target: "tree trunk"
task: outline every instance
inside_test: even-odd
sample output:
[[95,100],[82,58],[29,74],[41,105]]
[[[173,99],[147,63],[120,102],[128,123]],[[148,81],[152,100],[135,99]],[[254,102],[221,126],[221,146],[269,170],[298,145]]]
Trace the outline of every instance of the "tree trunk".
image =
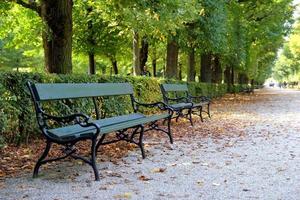
[[220,59],[218,55],[215,55],[213,61],[214,61],[213,64],[212,82],[213,83],[221,83],[222,81],[222,69]]
[[235,77],[234,79],[235,75],[234,68],[235,67],[231,66],[231,85],[234,85],[235,83]]
[[231,84],[231,68],[228,66],[227,65],[224,71],[224,82],[229,85]]
[[246,76],[248,75],[244,73],[240,73],[239,72],[238,77],[239,84],[248,84],[249,80],[248,76]]
[[89,55],[89,74],[96,74],[96,68],[95,61],[95,57],[94,53],[90,52]]
[[47,72],[52,73],[64,74],[72,72],[72,8],[73,4],[72,0],[41,0],[40,15],[43,21],[46,28],[43,33],[43,42],[45,61],[45,67]]
[[227,91],[230,92],[231,92],[232,85],[231,84],[231,67],[227,66],[226,67],[224,71],[224,81],[227,85]]
[[137,31],[133,31],[133,74],[136,75],[140,75],[141,73],[140,67],[139,50],[139,35]]
[[114,72],[114,74],[118,74],[118,70],[117,61],[115,57],[116,56],[112,56],[111,55],[110,60],[112,64],[112,68]]
[[157,60],[156,49],[154,46],[153,51],[152,65],[153,73],[153,77],[156,77],[157,69]]
[[145,74],[147,70],[146,68],[146,64],[148,57],[148,51],[149,45],[146,37],[143,37],[142,41],[141,42],[141,46],[139,54],[140,58],[140,69],[142,74]]
[[166,77],[169,78],[177,78],[178,66],[178,57],[179,49],[176,41],[174,40],[170,40],[167,45],[167,49],[166,68]]
[[193,47],[189,53],[188,58],[188,68],[187,77],[187,81],[195,81],[195,73],[196,75],[195,66],[195,50]]
[[[91,20],[89,21],[88,22],[88,37],[87,41],[89,45],[89,64],[89,74],[96,74],[96,70],[95,55],[94,48],[96,44],[96,42],[94,38],[95,32],[94,34],[93,28],[93,24]],[[87,9],[87,15],[86,17],[90,16],[89,15],[93,10],[92,6],[89,6]]]
[[181,80],[182,80],[183,76],[182,78],[182,65],[180,62],[178,65],[178,79]]
[[201,72],[200,70],[201,75],[200,78],[201,82],[211,83],[212,79],[212,66],[211,68],[212,62],[212,57],[211,53],[205,53],[201,54]]

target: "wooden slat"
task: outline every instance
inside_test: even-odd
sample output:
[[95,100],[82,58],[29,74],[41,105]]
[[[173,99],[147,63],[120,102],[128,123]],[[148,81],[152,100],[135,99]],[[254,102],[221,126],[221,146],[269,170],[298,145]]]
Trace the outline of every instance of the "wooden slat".
[[165,91],[165,92],[169,92],[182,91],[188,91],[188,88],[186,84],[162,84],[162,86]]
[[[140,125],[149,123],[158,120],[167,118],[170,114],[155,114],[155,115],[139,117],[140,116],[132,115],[132,116],[131,120],[125,121],[120,121],[117,123],[111,122],[111,124],[107,123],[102,123],[105,119],[93,121],[100,126],[100,134],[105,134],[124,129],[137,126]],[[48,132],[52,137],[64,139],[74,138],[79,137],[83,135],[90,135],[94,134],[96,129],[93,127],[82,127],[79,125],[70,125],[72,126],[68,126],[49,130]],[[101,124],[106,125],[101,127]]]
[[39,101],[52,100],[72,98],[93,97],[105,96],[124,95],[133,94],[133,90],[132,86],[128,83],[53,83],[45,84],[34,84],[38,96],[37,97]]
[[192,103],[177,103],[179,104],[174,104],[168,105],[171,107],[176,110],[179,109],[187,108],[191,108],[192,107]]

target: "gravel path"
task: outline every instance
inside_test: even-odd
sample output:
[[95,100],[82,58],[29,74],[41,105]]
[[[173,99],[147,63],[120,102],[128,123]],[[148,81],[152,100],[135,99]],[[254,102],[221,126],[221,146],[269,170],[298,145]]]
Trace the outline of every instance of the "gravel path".
[[[188,122],[180,124],[186,129],[174,128],[176,142],[173,146],[169,145],[166,137],[154,138],[148,136],[145,141],[147,158],[142,161],[139,150],[132,151],[116,162],[110,162],[108,158],[98,162],[98,166],[101,176],[101,182],[95,182],[89,166],[70,162],[58,162],[55,167],[47,169],[41,168],[41,177],[37,179],[32,179],[30,174],[24,174],[17,178],[11,178],[0,184],[0,199],[57,199],[185,199],[300,199],[300,91],[272,89],[264,89],[259,91],[254,95],[244,95],[243,100],[239,101],[231,98],[216,101],[213,107],[214,117],[210,120],[206,120],[202,125],[199,119],[195,118],[196,126],[189,127]],[[201,128],[209,130],[210,125],[213,126],[214,122],[219,123],[223,122],[224,126],[212,130],[216,132],[233,133],[223,137],[219,137],[212,133],[205,135],[195,134]],[[191,131],[185,136],[180,136],[180,131]]]

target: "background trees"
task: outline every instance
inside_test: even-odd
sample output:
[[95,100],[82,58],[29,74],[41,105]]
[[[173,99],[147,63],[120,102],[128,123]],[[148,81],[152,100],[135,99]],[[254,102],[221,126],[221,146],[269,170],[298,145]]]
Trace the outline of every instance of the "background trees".
[[280,52],[279,57],[275,65],[275,68],[273,69],[274,73],[274,78],[281,82],[298,82],[300,79],[300,65],[299,67],[300,61],[299,63],[300,55],[300,26],[299,21],[295,26],[295,28],[293,32],[288,41],[285,42],[284,46]]
[[[5,0],[0,3],[0,47],[1,51],[0,62],[0,69],[6,70],[23,67],[24,69],[42,71],[41,60],[44,60],[44,68],[51,73],[87,73],[148,75],[187,80],[218,83],[225,82],[230,85],[237,83],[262,83],[272,72],[272,68],[276,59],[278,49],[282,47],[285,38],[292,28],[292,16],[294,8],[291,0],[266,0],[262,1],[238,0],[227,1],[223,0],[126,0],[122,1],[112,0],[108,1],[92,0],[81,1],[77,0]],[[280,58],[275,69],[278,69],[277,77],[282,77],[280,70],[284,71],[282,66],[288,63],[284,61],[288,59],[292,66],[289,73],[295,74],[298,70],[296,64],[298,59],[296,47],[286,44],[284,58]],[[288,48],[291,53],[287,56]]]

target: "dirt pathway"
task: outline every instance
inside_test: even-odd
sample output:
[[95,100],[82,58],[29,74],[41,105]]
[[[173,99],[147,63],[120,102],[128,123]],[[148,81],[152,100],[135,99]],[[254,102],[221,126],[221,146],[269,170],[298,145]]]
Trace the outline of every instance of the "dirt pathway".
[[0,184],[0,199],[129,199],[290,199],[300,199],[300,91],[272,89],[259,91],[254,95],[239,95],[235,97],[229,95],[213,103],[213,118],[202,123],[195,116],[195,126],[191,127],[187,122],[182,122],[173,128],[176,143],[172,146],[169,145],[166,137],[155,134],[148,135],[145,140],[147,158],[143,161],[138,150],[133,151],[119,159],[111,161],[110,157],[99,154],[98,168],[101,174],[101,182],[94,182],[90,167],[76,162],[70,162],[56,163],[54,168],[41,169],[41,177],[33,180],[30,174],[25,174],[17,178],[10,178]]

